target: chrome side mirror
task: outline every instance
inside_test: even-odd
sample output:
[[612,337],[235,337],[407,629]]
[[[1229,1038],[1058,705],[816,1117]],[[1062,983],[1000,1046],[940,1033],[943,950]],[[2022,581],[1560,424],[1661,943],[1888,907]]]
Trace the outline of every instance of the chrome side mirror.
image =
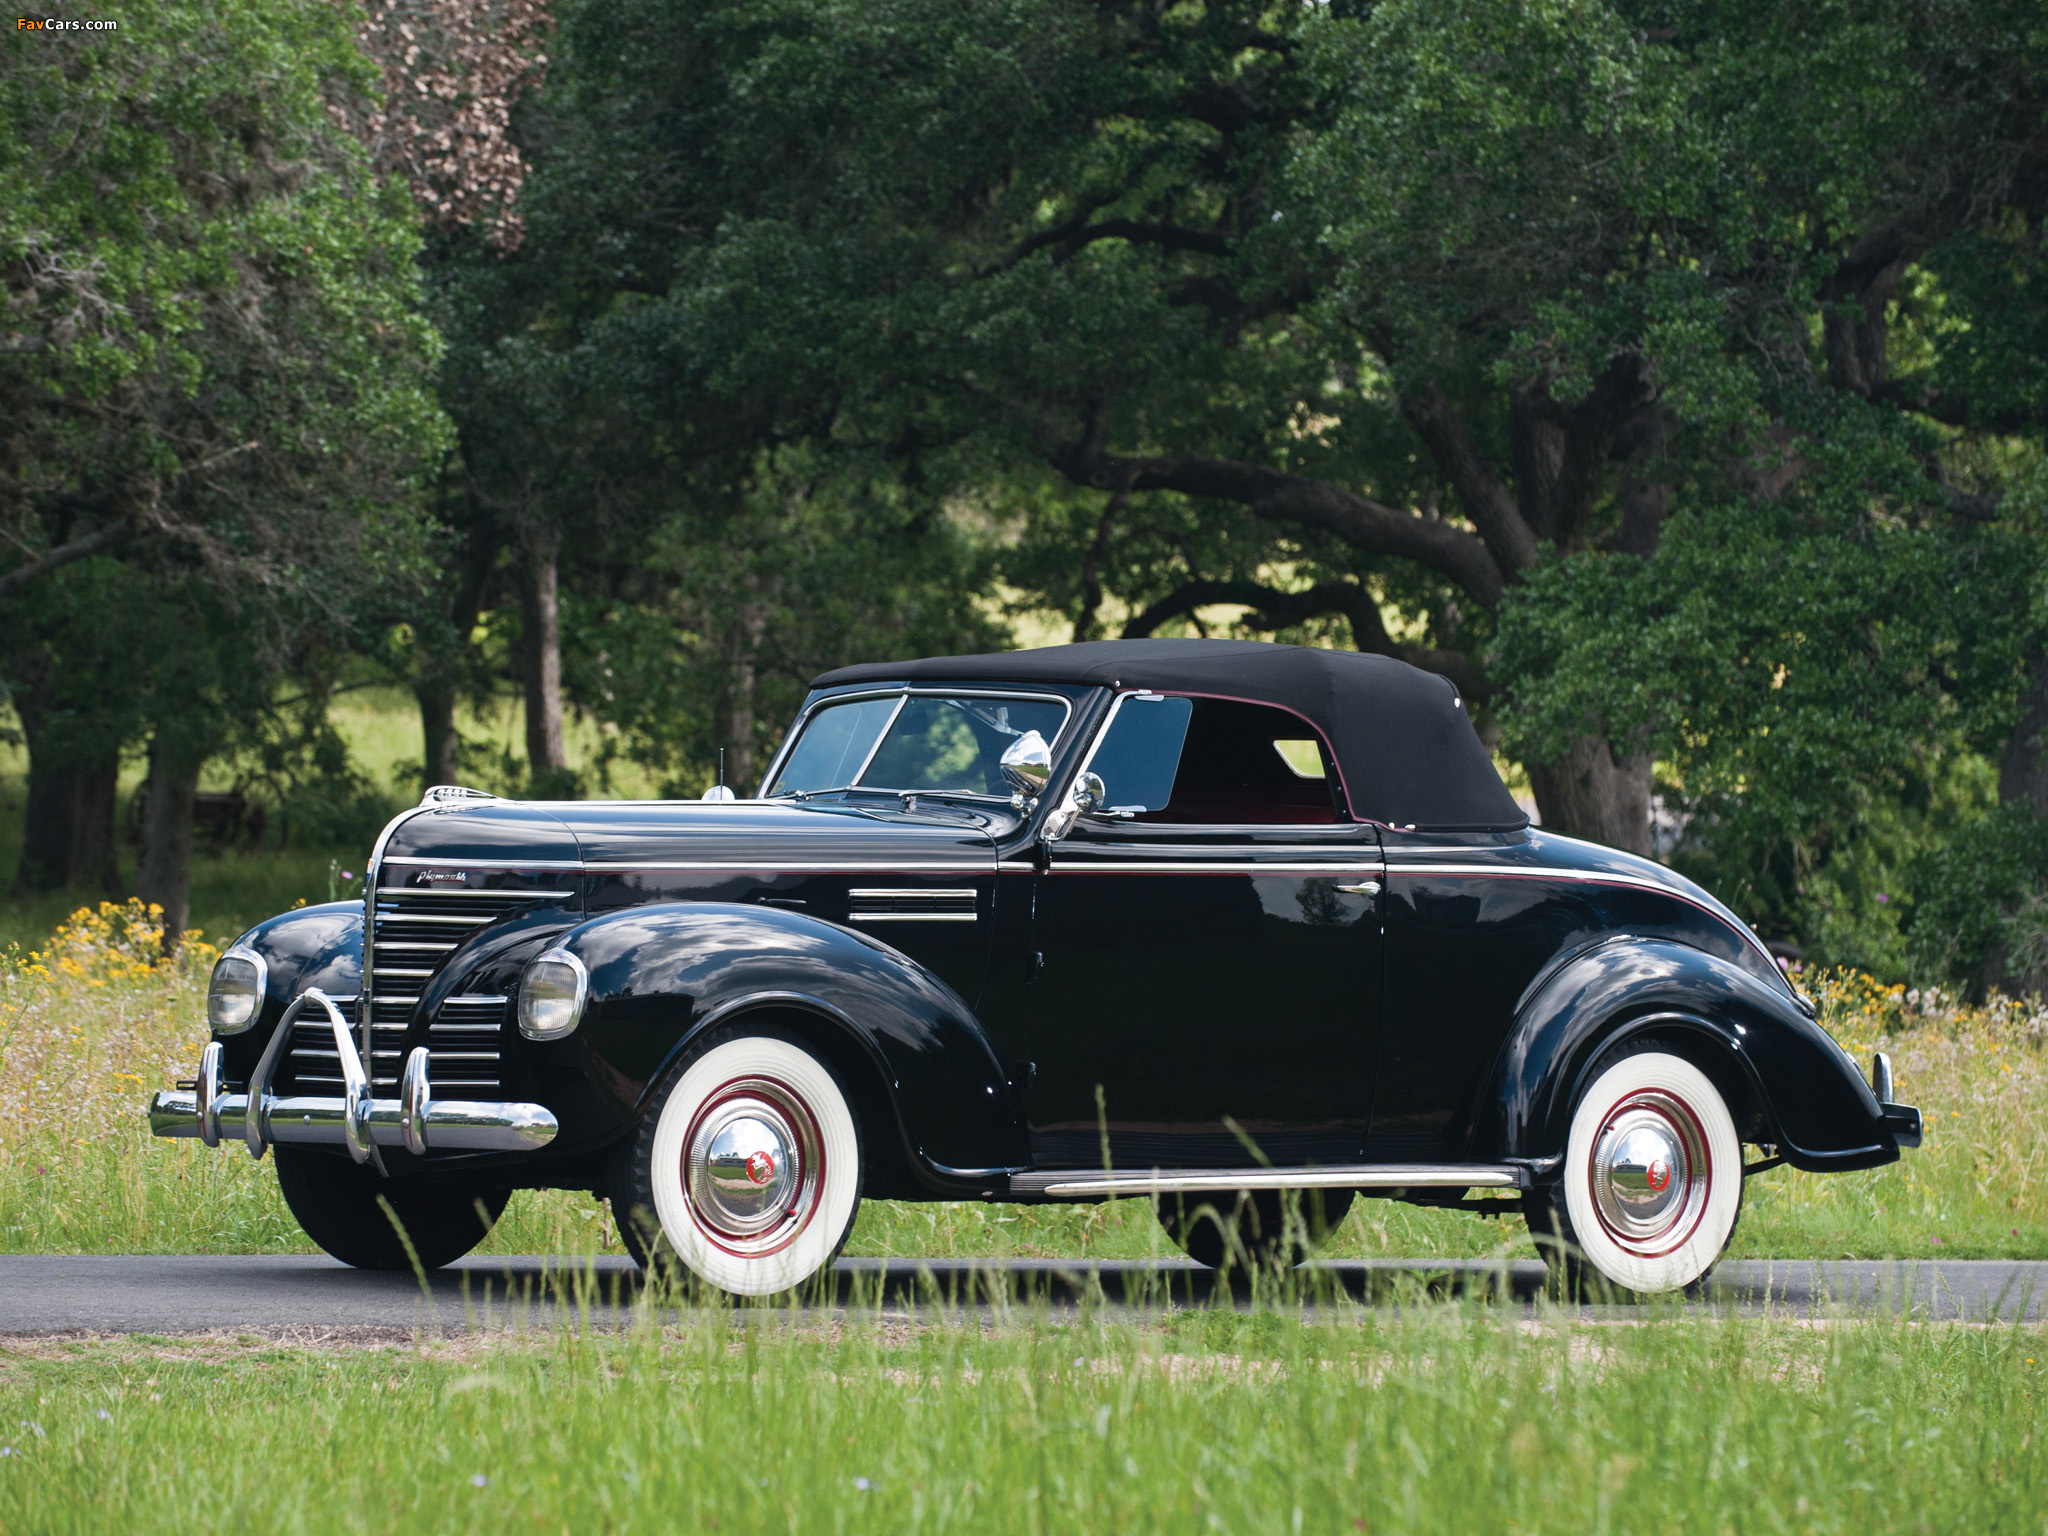
[[1099,811],[1103,806],[1107,791],[1101,776],[1091,772],[1084,772],[1077,776],[1058,805],[1046,816],[1041,833],[1047,842],[1058,841],[1066,835],[1079,815]]
[[1076,809],[1084,813],[1096,813],[1106,809],[1107,790],[1103,779],[1091,770],[1078,776],[1072,796],[1072,802]]
[[1029,730],[1012,742],[1000,757],[1000,766],[1005,781],[1013,791],[1028,798],[1036,798],[1042,794],[1050,778],[1051,754],[1049,745],[1037,730]]

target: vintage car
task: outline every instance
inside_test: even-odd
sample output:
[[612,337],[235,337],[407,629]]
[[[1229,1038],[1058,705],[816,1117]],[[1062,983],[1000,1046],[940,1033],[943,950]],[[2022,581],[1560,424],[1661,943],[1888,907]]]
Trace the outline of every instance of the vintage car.
[[820,677],[752,800],[717,789],[703,802],[535,803],[443,787],[389,823],[368,859],[364,901],[299,908],[254,927],[217,962],[198,1078],[151,1100],[156,1134],[274,1148],[283,1197],[314,1242],[354,1266],[442,1265],[474,1247],[516,1187],[586,1190],[606,1199],[640,1261],[670,1260],[732,1294],[779,1293],[816,1275],[844,1244],[861,1200],[1089,1201],[1146,1196],[1197,1259],[1294,1258],[1358,1196],[1524,1214],[1557,1267],[1639,1293],[1696,1282],[1730,1239],[1747,1174],[1783,1162],[1814,1173],[1886,1164],[1920,1139],[1919,1112],[1894,1102],[1885,1058],[1866,1081],[1749,927],[1705,891],[1656,863],[1530,827],[1445,679],[1378,656],[1238,641],[1107,642],[846,668]]

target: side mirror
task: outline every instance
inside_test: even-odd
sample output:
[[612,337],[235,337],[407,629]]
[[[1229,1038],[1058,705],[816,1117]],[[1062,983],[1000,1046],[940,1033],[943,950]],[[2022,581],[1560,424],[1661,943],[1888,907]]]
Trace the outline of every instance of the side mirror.
[[1080,812],[1095,813],[1106,809],[1107,789],[1101,776],[1091,771],[1080,774],[1076,781],[1071,801]]
[[1000,759],[1000,767],[1005,781],[1012,790],[1028,798],[1035,798],[1042,794],[1050,778],[1051,756],[1049,745],[1038,731],[1030,730],[1021,735],[1006,748]]

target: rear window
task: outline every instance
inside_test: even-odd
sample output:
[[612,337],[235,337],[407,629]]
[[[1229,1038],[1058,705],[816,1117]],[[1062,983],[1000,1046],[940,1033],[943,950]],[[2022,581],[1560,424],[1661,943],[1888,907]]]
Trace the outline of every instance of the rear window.
[[1064,702],[969,696],[896,695],[827,705],[813,712],[767,793],[770,797],[857,787],[892,791],[953,792],[1007,797],[1011,792],[999,768],[1003,752],[1022,735],[1035,730],[1049,745],[1056,741],[1067,716]]

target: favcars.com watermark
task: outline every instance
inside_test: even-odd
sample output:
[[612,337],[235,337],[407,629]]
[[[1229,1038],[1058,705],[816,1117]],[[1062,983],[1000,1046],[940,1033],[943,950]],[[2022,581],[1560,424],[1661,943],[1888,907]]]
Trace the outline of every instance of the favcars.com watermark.
[[17,17],[17,31],[35,30],[108,32],[119,31],[119,22],[114,20],[84,20],[57,18],[39,18]]

